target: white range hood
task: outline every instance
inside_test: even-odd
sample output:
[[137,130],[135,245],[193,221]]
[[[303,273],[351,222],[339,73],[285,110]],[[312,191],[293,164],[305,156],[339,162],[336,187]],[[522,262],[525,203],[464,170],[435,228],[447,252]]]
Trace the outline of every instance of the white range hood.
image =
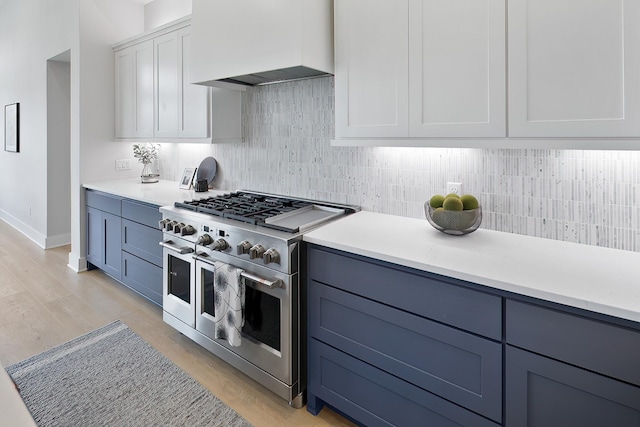
[[192,33],[190,63],[190,82],[204,85],[229,87],[229,84],[255,85],[327,75],[334,73],[333,38],[333,0],[192,0]]

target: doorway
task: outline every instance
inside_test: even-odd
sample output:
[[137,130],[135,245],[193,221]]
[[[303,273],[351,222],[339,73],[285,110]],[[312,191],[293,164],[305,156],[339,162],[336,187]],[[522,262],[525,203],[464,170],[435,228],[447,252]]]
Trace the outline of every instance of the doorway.
[[66,51],[47,60],[47,182],[47,224],[45,249],[67,245],[71,243],[71,140],[71,105],[70,50]]

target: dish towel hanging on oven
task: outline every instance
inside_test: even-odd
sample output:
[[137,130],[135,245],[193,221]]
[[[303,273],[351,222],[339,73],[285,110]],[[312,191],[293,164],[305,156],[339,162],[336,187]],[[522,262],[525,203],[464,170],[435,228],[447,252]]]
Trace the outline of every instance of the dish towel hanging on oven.
[[241,345],[241,330],[244,324],[245,286],[242,270],[222,262],[215,262],[214,283],[215,338],[226,339],[233,346],[237,347]]

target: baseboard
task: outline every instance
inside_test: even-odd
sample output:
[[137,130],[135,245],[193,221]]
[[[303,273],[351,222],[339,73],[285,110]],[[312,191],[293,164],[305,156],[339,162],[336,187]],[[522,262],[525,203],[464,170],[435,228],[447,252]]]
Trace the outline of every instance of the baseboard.
[[27,224],[3,210],[0,210],[0,218],[19,232],[31,240],[43,249],[46,249],[46,236],[40,233]]
[[87,270],[87,262],[86,257],[81,257],[76,254],[73,251],[69,253],[68,267],[77,273],[79,273]]
[[49,249],[67,245],[71,243],[71,233],[64,233],[66,234],[61,234],[53,236],[46,237],[46,244],[45,249]]

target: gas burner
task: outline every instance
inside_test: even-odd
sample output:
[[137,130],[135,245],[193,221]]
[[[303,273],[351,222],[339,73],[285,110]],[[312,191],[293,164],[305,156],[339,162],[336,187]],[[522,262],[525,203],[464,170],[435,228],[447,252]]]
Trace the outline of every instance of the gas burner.
[[329,204],[299,199],[241,191],[231,193],[209,198],[175,203],[175,207],[206,214],[230,219],[253,225],[256,225],[293,233],[299,231],[297,227],[284,227],[280,225],[269,223],[269,219],[319,203],[324,206],[333,206]]

